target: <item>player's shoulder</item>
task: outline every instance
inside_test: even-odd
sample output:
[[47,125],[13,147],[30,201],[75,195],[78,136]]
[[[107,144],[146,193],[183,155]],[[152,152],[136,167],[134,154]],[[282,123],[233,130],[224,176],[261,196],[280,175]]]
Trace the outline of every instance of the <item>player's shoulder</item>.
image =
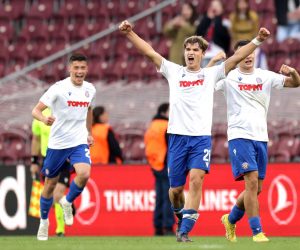
[[95,88],[94,84],[91,83],[87,81],[83,81],[83,86],[86,88],[96,92],[96,88]]
[[67,78],[60,80],[54,83],[51,87],[62,87],[67,84],[68,80],[68,78]]

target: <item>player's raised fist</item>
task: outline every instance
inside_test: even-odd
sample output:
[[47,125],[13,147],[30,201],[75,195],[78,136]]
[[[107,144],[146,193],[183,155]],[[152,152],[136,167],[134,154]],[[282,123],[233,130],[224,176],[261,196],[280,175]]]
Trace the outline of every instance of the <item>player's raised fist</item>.
[[119,29],[122,33],[126,34],[130,32],[131,30],[132,32],[132,24],[131,24],[126,20],[120,23],[122,24],[119,25]]
[[261,42],[265,41],[270,35],[270,31],[268,29],[264,28],[260,28],[259,32],[258,33],[257,39]]
[[280,69],[279,71],[280,73],[288,76],[289,75],[295,71],[295,69],[284,64],[283,64]]

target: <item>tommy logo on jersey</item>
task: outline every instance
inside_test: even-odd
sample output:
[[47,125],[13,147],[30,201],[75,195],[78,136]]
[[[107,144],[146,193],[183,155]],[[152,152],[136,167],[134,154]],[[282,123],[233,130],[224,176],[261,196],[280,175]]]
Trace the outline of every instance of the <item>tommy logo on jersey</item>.
[[75,101],[67,101],[68,106],[71,107],[69,106],[74,107],[89,107],[89,102]]
[[180,82],[180,87],[185,87],[198,86],[202,86],[204,81],[204,79],[199,79],[195,81],[180,81],[179,84]]
[[262,90],[262,86],[264,85],[261,84],[239,84],[238,86],[240,90],[253,91],[260,91]]

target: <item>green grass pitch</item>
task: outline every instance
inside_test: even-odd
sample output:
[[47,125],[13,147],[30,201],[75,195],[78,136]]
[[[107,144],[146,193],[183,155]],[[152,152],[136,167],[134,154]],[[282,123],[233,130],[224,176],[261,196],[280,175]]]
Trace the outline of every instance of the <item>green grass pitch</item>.
[[174,237],[68,237],[62,238],[54,237],[50,237],[48,241],[37,241],[35,236],[0,236],[0,249],[7,250],[99,250],[179,250],[195,250],[206,249],[211,250],[215,249],[220,250],[249,250],[263,250],[267,249],[274,250],[300,250],[300,237],[270,237],[271,242],[265,243],[254,243],[250,237],[239,237],[237,243],[230,243],[223,237],[191,237],[194,242],[190,243],[177,243]]

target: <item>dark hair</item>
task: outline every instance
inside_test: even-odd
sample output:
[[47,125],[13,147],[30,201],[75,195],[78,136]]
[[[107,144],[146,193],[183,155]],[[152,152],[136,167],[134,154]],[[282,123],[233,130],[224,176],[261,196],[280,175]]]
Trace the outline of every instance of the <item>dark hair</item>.
[[159,114],[166,113],[168,111],[169,107],[169,103],[163,103],[161,104],[160,104],[157,110],[158,115]]
[[191,24],[194,24],[198,17],[197,11],[195,5],[194,5],[190,2],[185,2],[187,3],[183,3],[187,5],[191,8],[192,12],[192,14],[189,20],[187,21]]
[[103,123],[102,122],[99,117],[100,116],[105,112],[105,108],[102,106],[96,106],[93,110],[93,124],[99,123]]
[[234,46],[234,49],[235,51],[239,48],[244,46],[251,42],[250,40],[242,40],[238,41]]
[[198,43],[200,49],[204,52],[207,50],[209,44],[208,43],[202,36],[193,36],[186,38],[183,45],[184,49],[186,48],[187,44],[194,44]]
[[[234,10],[235,14],[235,19],[238,20],[239,20],[239,12],[238,5],[240,0],[236,0],[235,5],[235,12]],[[250,17],[250,5],[249,0],[244,0],[242,1],[246,1],[248,5],[246,12],[246,17],[249,21]]]
[[75,53],[74,55],[73,53],[69,59],[69,63],[71,63],[75,61],[86,61],[87,63],[87,57],[84,55],[79,53]]

